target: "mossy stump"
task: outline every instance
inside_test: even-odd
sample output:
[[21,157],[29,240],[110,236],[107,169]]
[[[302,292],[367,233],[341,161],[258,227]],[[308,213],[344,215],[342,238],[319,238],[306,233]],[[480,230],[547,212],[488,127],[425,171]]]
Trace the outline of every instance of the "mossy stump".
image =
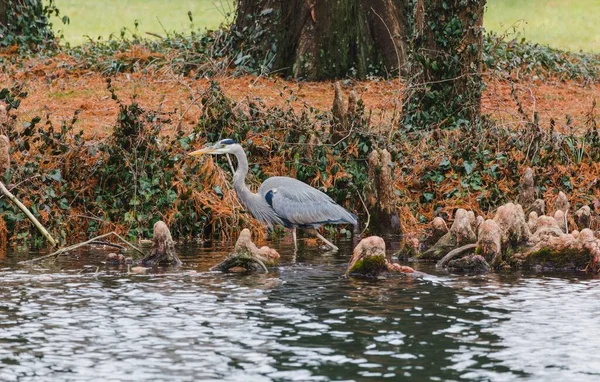
[[[584,271],[594,264],[594,258],[589,251],[582,248],[574,249],[561,249],[561,250],[545,247],[530,253],[525,256],[522,266],[527,269],[552,270],[556,271],[560,270],[573,271]],[[593,268],[597,268],[596,264]]]
[[175,253],[174,242],[168,226],[162,221],[157,221],[154,226],[152,249],[150,253],[141,260],[141,264],[145,266],[166,265],[181,265],[182,263]]
[[386,257],[385,250],[385,242],[381,237],[375,236],[364,238],[355,248],[352,257],[347,267],[346,276],[374,278],[379,276],[405,274],[416,274],[413,268],[390,262]]
[[268,272],[268,268],[279,265],[280,256],[277,251],[266,246],[259,248],[251,241],[251,234],[248,228],[242,230],[234,248],[234,251],[228,255],[226,259],[211,268],[211,271],[232,272],[246,271],[247,272]]

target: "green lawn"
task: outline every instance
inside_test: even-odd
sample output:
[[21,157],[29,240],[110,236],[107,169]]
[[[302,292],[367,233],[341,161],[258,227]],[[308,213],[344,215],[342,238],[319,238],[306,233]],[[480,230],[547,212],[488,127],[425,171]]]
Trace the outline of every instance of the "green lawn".
[[[151,32],[164,35],[163,27],[169,31],[190,31],[190,23],[186,14],[191,11],[194,18],[194,28],[215,28],[226,19],[226,13],[232,14],[234,0],[99,0],[95,1],[55,0],[62,14],[69,16],[71,20],[70,25],[63,25],[59,20],[55,20],[55,29],[63,29],[66,40],[75,45],[86,41],[85,35],[95,38],[99,36],[106,38],[112,33],[118,36],[122,26],[133,31],[135,19],[139,20],[139,33]],[[509,38],[524,37],[529,40],[564,49],[600,52],[600,0],[489,0],[485,20],[485,27],[500,34],[510,33]]]
[[54,0],[62,15],[70,17],[70,24],[64,25],[59,19],[53,20],[54,30],[62,30],[66,41],[76,45],[87,41],[86,35],[94,39],[100,36],[106,39],[112,33],[119,37],[121,29],[125,27],[133,31],[135,20],[139,20],[138,32],[145,35],[145,32],[150,32],[165,36],[164,28],[168,31],[190,31],[191,24],[188,17],[188,11],[192,12],[194,28],[216,28],[227,19],[227,14],[233,14],[233,0],[95,0]]
[[[552,47],[575,51],[600,52],[600,0],[489,0],[484,22],[486,29],[502,34],[507,33],[512,34],[509,38],[524,37],[528,40],[548,45]],[[515,29],[517,34],[513,34]]]

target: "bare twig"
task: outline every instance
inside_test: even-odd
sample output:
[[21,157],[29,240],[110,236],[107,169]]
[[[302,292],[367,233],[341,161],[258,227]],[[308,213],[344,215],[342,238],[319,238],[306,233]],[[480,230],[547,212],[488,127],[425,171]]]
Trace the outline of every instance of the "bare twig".
[[151,36],[156,37],[160,39],[164,39],[164,37],[158,34],[151,32],[147,32],[149,31],[145,32],[147,34]]
[[95,241],[88,243],[91,245],[102,245],[117,248],[121,249],[125,249],[125,247],[121,245],[118,244],[105,241]]
[[125,244],[140,254],[144,256],[145,256],[145,253],[135,246],[127,241],[127,240],[117,233],[113,231],[109,234],[113,234],[116,236]]
[[27,207],[20,202],[5,186],[1,181],[0,184],[0,190],[18,207],[24,212],[29,219],[38,229],[46,239],[50,242],[53,247],[57,245],[56,241],[33,215],[27,208]]
[[364,208],[367,215],[367,220],[365,224],[365,226],[362,232],[361,233],[361,237],[368,228],[370,221],[371,216],[365,203],[360,193],[359,192],[357,193],[362,204]]

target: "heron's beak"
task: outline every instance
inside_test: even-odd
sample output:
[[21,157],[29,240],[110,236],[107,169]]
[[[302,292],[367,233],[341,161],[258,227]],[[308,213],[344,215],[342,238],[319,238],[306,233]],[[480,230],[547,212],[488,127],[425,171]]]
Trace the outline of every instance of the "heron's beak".
[[217,153],[217,149],[216,149],[212,147],[208,147],[201,149],[188,153],[188,155],[196,157],[199,156],[209,154],[213,154]]

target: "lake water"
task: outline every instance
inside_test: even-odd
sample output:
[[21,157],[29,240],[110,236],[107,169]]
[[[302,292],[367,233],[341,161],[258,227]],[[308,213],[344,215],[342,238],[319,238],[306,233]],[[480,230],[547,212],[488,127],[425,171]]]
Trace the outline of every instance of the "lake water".
[[302,248],[294,258],[290,245],[275,246],[283,256],[282,266],[267,275],[212,274],[206,270],[224,258],[227,249],[188,248],[180,253],[185,265],[177,269],[157,270],[158,274],[127,275],[126,270],[102,265],[106,252],[98,249],[63,257],[48,269],[17,266],[16,261],[37,255],[10,253],[0,261],[0,381],[142,381],[167,380],[262,381],[395,380],[436,381],[484,380],[600,381],[600,279],[585,276],[547,274],[463,276],[436,273],[434,267],[420,264],[420,269],[431,274],[422,278],[402,277],[374,280],[343,279],[342,275],[351,252],[351,243],[341,243],[339,254],[326,254],[312,248]]

